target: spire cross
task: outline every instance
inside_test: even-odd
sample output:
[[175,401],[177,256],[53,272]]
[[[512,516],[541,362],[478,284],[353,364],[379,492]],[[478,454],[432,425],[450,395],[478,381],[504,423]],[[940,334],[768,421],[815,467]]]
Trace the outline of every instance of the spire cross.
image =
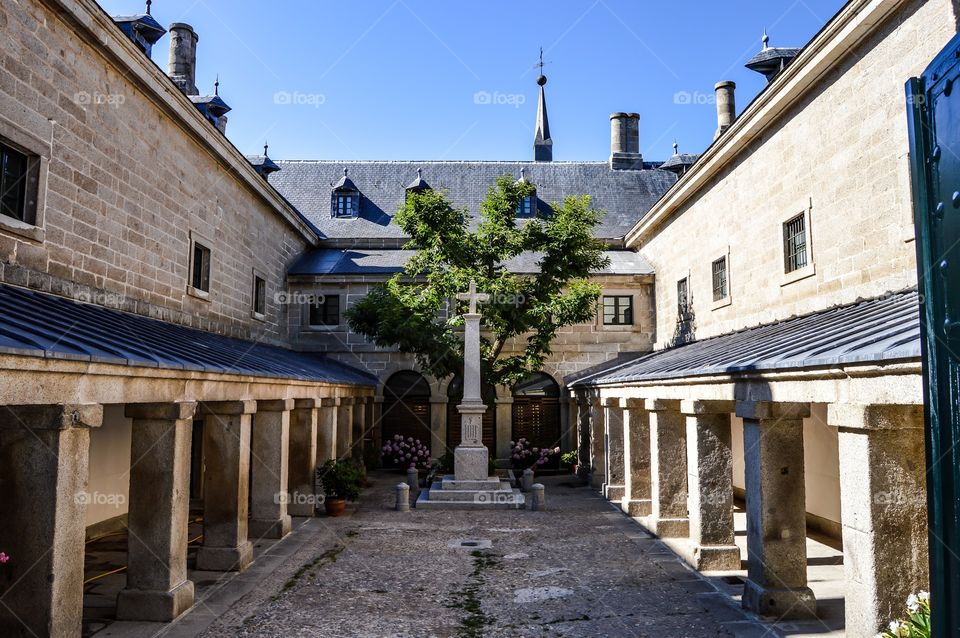
[[545,63],[543,59],[543,47],[540,47],[539,63],[536,66],[540,67],[541,75]]
[[485,293],[478,293],[476,290],[476,282],[471,279],[469,286],[469,293],[457,293],[457,299],[461,301],[469,301],[469,314],[477,314],[477,303],[489,303],[489,294]]

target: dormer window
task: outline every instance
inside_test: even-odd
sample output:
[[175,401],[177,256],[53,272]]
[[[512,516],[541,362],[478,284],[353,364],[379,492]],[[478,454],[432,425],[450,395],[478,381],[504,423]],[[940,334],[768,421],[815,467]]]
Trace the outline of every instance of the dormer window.
[[432,189],[422,176],[422,169],[418,168],[417,171],[417,177],[409,184],[405,188],[406,195],[405,196],[407,200],[409,200],[409,196],[414,193],[420,193]]
[[[531,218],[536,216],[537,212],[537,195],[535,185],[533,191],[527,195],[520,198],[517,205],[516,214],[517,218]],[[529,184],[525,174],[525,168],[521,168],[521,176],[516,184]]]
[[331,218],[355,218],[358,216],[360,207],[360,192],[352,181],[347,175],[349,171],[344,167],[343,177],[333,186],[331,204]]

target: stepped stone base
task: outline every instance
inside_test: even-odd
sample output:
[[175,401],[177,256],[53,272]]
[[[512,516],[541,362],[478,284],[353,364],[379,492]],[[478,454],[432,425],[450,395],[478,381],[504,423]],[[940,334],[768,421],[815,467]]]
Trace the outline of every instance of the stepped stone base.
[[496,477],[478,480],[457,480],[452,476],[446,476],[439,482],[433,483],[430,490],[423,490],[415,504],[417,509],[521,509],[525,507],[525,499],[520,490],[511,488],[509,481],[501,481]]

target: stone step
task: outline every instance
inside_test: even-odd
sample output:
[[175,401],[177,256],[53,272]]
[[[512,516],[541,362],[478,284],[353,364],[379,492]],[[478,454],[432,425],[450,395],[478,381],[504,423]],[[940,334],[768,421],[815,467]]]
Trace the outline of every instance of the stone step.
[[[481,501],[472,499],[464,500],[431,500],[430,495],[434,490],[428,491],[424,490],[414,506],[418,509],[457,510],[498,510],[525,509],[525,497],[519,490],[511,490],[509,496],[501,491],[494,492],[499,498]],[[437,488],[436,492],[443,492]]]
[[430,490],[428,494],[429,499],[433,501],[464,501],[473,500],[482,501],[498,499],[512,498],[513,490],[507,487],[507,489],[487,490]]
[[441,489],[446,490],[462,491],[465,490],[497,490],[502,489],[501,480],[496,477],[491,477],[485,480],[456,480],[452,475],[444,476],[441,482]]

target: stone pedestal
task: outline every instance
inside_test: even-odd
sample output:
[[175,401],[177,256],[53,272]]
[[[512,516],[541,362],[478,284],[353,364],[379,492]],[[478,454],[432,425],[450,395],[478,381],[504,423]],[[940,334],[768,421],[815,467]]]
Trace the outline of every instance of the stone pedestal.
[[[315,512],[315,471],[317,463],[318,418],[317,399],[296,399],[289,417],[289,429],[288,488],[290,496],[286,512],[292,516],[313,516]],[[338,427],[337,443],[342,432]]]
[[61,638],[79,636],[81,632],[83,598],[85,521],[90,435],[88,427],[99,427],[102,422],[102,405],[37,405],[33,406],[6,406],[0,409],[0,484],[4,485],[0,508],[4,524],[0,526],[0,548],[13,558],[2,567],[5,583],[17,583],[5,589],[0,607],[0,636],[34,635]]
[[809,404],[737,401],[736,412],[744,421],[744,449],[747,510],[748,578],[742,599],[744,608],[757,613],[785,619],[816,617],[816,603],[813,593],[807,586],[805,485],[804,470],[803,419],[810,414]]
[[690,522],[691,555],[689,559],[692,566],[701,571],[733,571],[741,568],[740,551],[735,542],[733,491],[733,461],[730,418],[735,409],[734,401],[682,401],[681,410],[686,418],[688,485],[688,506]]
[[125,415],[132,420],[131,458],[128,523],[128,567],[126,588],[119,593],[117,601],[117,619],[124,620],[170,622],[191,607],[194,601],[194,583],[187,579],[187,560],[190,465],[193,419],[197,406],[196,401],[159,404],[128,404],[125,408]]
[[620,398],[608,398],[603,400],[604,408],[604,429],[606,440],[606,448],[605,452],[606,466],[605,472],[606,480],[603,487],[604,496],[611,501],[621,502],[624,496],[625,470],[624,447],[623,412]]
[[621,505],[625,513],[632,517],[642,517],[649,516],[652,510],[651,491],[651,478],[649,420],[649,414],[645,408],[645,401],[641,399],[621,399],[621,405],[623,409],[624,471],[624,494]]
[[839,443],[844,562],[847,589],[845,609],[847,635],[853,637],[872,637],[885,628],[889,620],[902,615],[904,601],[909,594],[919,591],[929,591],[925,456],[923,407],[919,405],[860,405],[840,404],[828,406],[828,424],[839,428]]
[[250,449],[252,415],[256,410],[256,400],[201,403],[199,410],[205,417],[203,450],[205,466],[210,469],[204,473],[204,504],[203,545],[198,549],[196,566],[199,571],[243,571],[252,562],[252,545],[248,539]]
[[[249,522],[249,534],[255,538],[283,538],[291,531],[291,518],[288,512],[288,500],[301,499],[305,495],[288,493],[288,473],[290,412],[294,406],[294,399],[257,401],[257,411],[252,418],[251,451],[251,518]],[[313,501],[312,490],[308,500]]]
[[606,441],[604,421],[604,410],[599,398],[591,398],[589,426],[591,468],[590,485],[597,490],[601,490],[606,482]]
[[651,453],[651,514],[645,521],[647,528],[659,536],[666,538],[686,537],[690,531],[687,506],[686,432],[685,421],[680,411],[680,401],[673,400],[647,399],[645,406],[649,413]]
[[455,450],[455,476],[457,480],[485,480],[489,477],[488,450],[482,442],[482,416],[487,407],[481,402],[469,404],[465,402],[457,407],[462,419],[462,442]]
[[341,397],[339,401],[337,420],[336,451],[338,459],[342,460],[350,458],[353,443],[352,436],[354,399],[351,397]]
[[325,462],[336,458],[337,415],[339,402],[338,398],[322,398],[319,404],[317,434],[316,464],[321,465]]

